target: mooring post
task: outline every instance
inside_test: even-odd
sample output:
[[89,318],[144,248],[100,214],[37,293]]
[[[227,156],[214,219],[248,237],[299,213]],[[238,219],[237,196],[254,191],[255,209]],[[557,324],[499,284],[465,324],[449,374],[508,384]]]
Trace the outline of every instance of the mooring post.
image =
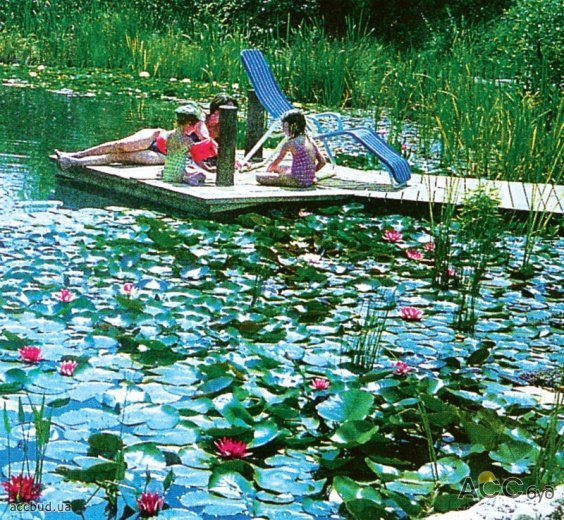
[[[265,133],[265,111],[257,97],[255,92],[252,88],[247,91],[248,101],[246,125],[245,148],[245,154],[247,154],[255,145]],[[254,156],[261,161],[263,157],[263,149],[261,146]]]
[[227,106],[220,106],[218,148],[217,171],[217,175],[216,186],[234,186],[235,161],[237,133],[237,107]]

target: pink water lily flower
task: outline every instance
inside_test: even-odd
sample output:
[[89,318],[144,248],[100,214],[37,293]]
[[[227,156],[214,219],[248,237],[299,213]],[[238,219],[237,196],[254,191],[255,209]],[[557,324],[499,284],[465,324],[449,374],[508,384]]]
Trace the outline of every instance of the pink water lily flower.
[[67,376],[72,377],[76,368],[78,365],[77,361],[71,360],[64,360],[66,361],[61,361],[59,365],[59,373],[64,376]]
[[122,291],[128,296],[130,296],[135,292],[135,288],[134,284],[130,282],[125,282],[122,287]]
[[327,379],[323,378],[314,378],[309,385],[313,390],[320,391],[328,389],[330,385],[330,383]]
[[456,272],[454,268],[450,267],[448,267],[446,271],[446,275],[451,278],[453,278],[456,276]]
[[407,257],[412,260],[422,260],[423,258],[423,254],[419,251],[415,249],[407,249],[405,252]]
[[413,369],[408,364],[403,361],[397,361],[394,366],[395,366],[395,374],[400,375],[405,375],[411,371]]
[[74,299],[74,295],[73,294],[70,290],[66,289],[61,289],[61,291],[55,295],[55,298],[64,303],[68,303]]
[[164,498],[160,496],[157,492],[153,493],[149,492],[143,492],[137,499],[137,504],[142,518],[148,518],[152,517],[157,516],[162,507],[164,503]]
[[401,307],[400,311],[402,319],[409,321],[418,321],[422,319],[423,313],[421,310],[414,307]]
[[252,454],[247,451],[247,445],[245,442],[234,439],[224,437],[218,441],[215,441],[214,443],[218,451],[220,456],[225,458],[238,459],[247,457]]
[[29,503],[38,499],[41,494],[41,489],[39,484],[35,483],[33,476],[25,476],[21,474],[16,476],[11,476],[10,481],[4,481],[2,485],[7,493],[9,503]]
[[432,242],[429,242],[425,243],[424,247],[426,251],[431,252],[433,252],[435,249],[435,243],[431,241]]
[[402,233],[394,230],[385,230],[383,234],[383,238],[384,240],[389,242],[394,243],[400,242],[403,238],[403,237]]
[[26,363],[33,364],[38,362],[42,360],[42,352],[40,347],[32,346],[24,346],[19,349],[20,359]]

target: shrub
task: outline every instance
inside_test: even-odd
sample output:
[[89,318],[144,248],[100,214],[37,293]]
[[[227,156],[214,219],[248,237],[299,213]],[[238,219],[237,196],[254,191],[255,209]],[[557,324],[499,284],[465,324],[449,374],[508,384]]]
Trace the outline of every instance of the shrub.
[[493,36],[489,43],[493,52],[497,53],[501,57],[505,64],[512,68],[515,75],[525,83],[528,88],[539,91],[546,82],[556,83],[560,82],[564,71],[561,51],[564,46],[564,11],[561,6],[560,0],[516,0],[514,6],[507,10],[493,32]]

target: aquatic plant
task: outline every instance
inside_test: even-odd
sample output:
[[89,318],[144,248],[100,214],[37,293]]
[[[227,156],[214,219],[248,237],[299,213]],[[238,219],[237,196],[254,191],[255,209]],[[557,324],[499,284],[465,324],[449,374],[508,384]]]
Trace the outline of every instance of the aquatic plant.
[[423,310],[413,307],[408,306],[400,308],[400,314],[402,319],[406,321],[421,321],[423,314]]
[[544,433],[540,442],[540,446],[533,472],[533,480],[537,489],[543,489],[554,482],[561,482],[564,471],[559,461],[564,447],[564,438],[560,429],[559,424],[564,397],[561,388],[558,388],[553,395],[554,399],[551,412],[546,423]]
[[73,360],[64,360],[60,362],[59,366],[59,370],[60,374],[65,376],[72,377],[77,366],[78,366],[78,362]]
[[245,458],[251,455],[251,452],[247,451],[247,445],[245,442],[235,439],[225,437],[214,442],[220,456],[224,458],[231,459],[238,459]]
[[394,230],[385,230],[383,233],[382,237],[385,241],[393,243],[397,243],[402,241],[403,237],[402,233],[398,231]]
[[382,346],[382,337],[385,331],[386,325],[390,310],[395,307],[395,294],[390,294],[384,294],[382,300],[375,298],[368,302],[363,304],[361,311],[363,314],[362,322],[359,324],[360,330],[353,338],[349,348],[346,353],[350,358],[350,362],[353,367],[371,371],[379,360]]
[[160,496],[157,492],[152,493],[147,491],[142,493],[137,499],[137,503],[139,510],[141,518],[148,518],[158,516],[159,513],[164,503],[164,498]]
[[399,360],[394,365],[394,373],[397,375],[403,375],[401,376],[408,374],[413,368],[403,361]]
[[[432,230],[427,221],[393,215],[377,216],[366,213],[359,204],[319,208],[300,218],[295,208],[261,214],[247,213],[225,222],[177,218],[143,210],[82,210],[70,230],[69,219],[42,218],[49,223],[38,229],[37,217],[12,224],[26,233],[0,243],[0,253],[26,263],[0,266],[0,281],[3,286],[0,318],[6,326],[0,337],[2,385],[9,424],[19,419],[13,395],[26,390],[34,401],[46,390],[56,434],[50,440],[43,472],[49,499],[68,498],[74,512],[85,517],[136,516],[141,493],[158,494],[157,503],[173,485],[173,498],[160,508],[159,517],[213,516],[270,517],[288,515],[414,518],[471,505],[473,497],[458,498],[465,479],[491,467],[499,479],[514,476],[532,483],[535,463],[548,468],[538,482],[558,481],[557,467],[547,465],[554,448],[561,450],[549,424],[553,408],[543,404],[515,378],[515,367],[529,371],[558,367],[558,342],[561,259],[542,255],[534,284],[525,288],[510,277],[504,254],[519,243],[499,235],[496,246],[503,255],[491,264],[493,276],[484,278],[477,300],[480,319],[474,338],[456,333],[452,326],[458,290],[438,291],[424,263],[409,261],[404,249],[381,240],[382,229],[401,229],[405,246],[423,251]],[[389,311],[375,360],[368,369],[353,367],[347,352],[366,320],[368,302],[376,305],[379,317]],[[62,318],[47,289],[73,268],[73,286],[88,287],[88,299],[77,297],[71,314]],[[79,365],[73,378],[57,375],[55,363],[24,365],[17,359],[18,348],[37,341],[54,360],[75,360]],[[254,308],[248,307],[255,274],[248,266],[260,258],[275,272]],[[399,319],[402,305],[424,312],[424,325]],[[134,280],[139,292],[131,299],[121,290],[124,280]],[[21,436],[19,425],[4,437],[13,451]],[[32,463],[28,472],[10,457],[11,474],[34,475]],[[543,239],[539,247],[561,251],[559,239]],[[52,249],[64,230],[68,248]],[[25,420],[30,442],[28,453],[33,454],[33,427]],[[307,253],[321,258],[315,267],[302,259]],[[51,255],[57,260],[47,270],[45,260]]]
[[55,298],[64,303],[68,303],[74,299],[74,294],[69,290],[65,288],[64,288],[60,290],[60,292],[55,294]]
[[21,475],[12,475],[7,481],[1,482],[4,489],[8,495],[8,503],[28,503],[33,502],[40,498],[41,494],[41,486],[35,482],[34,477],[29,475],[19,474]]
[[[10,416],[4,402],[3,423],[8,442],[7,447],[7,474],[8,480],[1,483],[8,494],[8,501],[12,503],[33,502],[41,496],[42,483],[44,468],[44,461],[48,444],[50,439],[52,421],[51,412],[45,409],[45,396],[38,407],[31,402],[31,397],[28,393],[29,405],[31,412],[31,420],[27,419],[22,399],[18,398],[17,421],[18,434],[21,438],[17,445],[22,449],[22,454],[18,461],[19,473],[14,476],[12,472],[14,463],[11,453],[12,447],[10,441],[14,427],[11,423]],[[33,465],[30,450],[30,446],[34,446]]]
[[409,259],[418,261],[423,259],[423,254],[419,251],[415,249],[408,249],[404,252]]
[[[432,275],[434,283],[441,289],[447,289],[452,280],[448,273],[449,267],[452,261],[453,253],[453,224],[456,211],[456,204],[459,196],[460,182],[458,179],[448,180],[445,191],[445,199],[440,208],[440,215],[438,223],[434,219],[434,206],[433,201],[429,201],[429,208],[433,241],[433,273]],[[429,176],[427,178],[428,189],[431,189]]]
[[26,345],[19,349],[20,358],[23,362],[31,364],[35,364],[43,359],[41,347],[31,346]]
[[499,201],[496,194],[488,191],[483,187],[478,187],[475,191],[469,194],[464,200],[458,220],[460,226],[456,234],[457,250],[456,262],[460,273],[459,287],[460,295],[458,306],[455,316],[454,327],[459,331],[473,332],[477,321],[476,307],[482,280],[489,265],[498,254],[496,243],[499,237]]
[[122,292],[128,296],[130,297],[135,293],[136,289],[134,284],[130,282],[127,282],[123,284],[122,288]]
[[330,383],[327,379],[323,378],[314,378],[310,383],[310,388],[316,391],[321,391],[329,389]]

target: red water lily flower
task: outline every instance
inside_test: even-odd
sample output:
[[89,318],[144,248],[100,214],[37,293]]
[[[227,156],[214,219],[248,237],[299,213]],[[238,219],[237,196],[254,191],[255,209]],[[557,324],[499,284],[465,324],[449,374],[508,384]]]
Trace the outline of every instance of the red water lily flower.
[[74,299],[74,295],[73,294],[70,290],[66,289],[61,289],[61,291],[54,296],[59,300],[64,303],[68,303]]
[[425,250],[429,252],[433,252],[435,249],[435,243],[433,242],[426,242],[424,246]]
[[245,442],[234,439],[224,437],[218,441],[213,442],[218,450],[221,457],[235,459],[244,458],[252,454],[246,450],[248,445]]
[[16,476],[11,476],[10,480],[2,482],[2,486],[3,486],[8,495],[8,503],[28,503],[37,500],[41,494],[41,489],[39,484],[35,483],[33,476],[25,476],[21,474]]
[[402,361],[397,361],[395,364],[395,374],[400,375],[405,375],[412,370],[412,367],[411,367],[406,363]]
[[384,240],[392,243],[396,243],[401,241],[403,237],[402,233],[394,230],[385,230],[383,234],[383,238]]
[[329,389],[330,383],[327,379],[323,378],[315,378],[311,381],[310,386],[311,389],[318,391]]
[[59,365],[59,371],[61,375],[68,376],[70,377],[73,376],[74,371],[78,365],[77,361],[71,360],[64,360],[66,361],[61,361]]
[[147,518],[157,516],[164,503],[164,498],[160,496],[157,492],[153,493],[149,492],[143,492],[137,499],[137,504],[142,518]]
[[421,320],[423,313],[421,310],[414,307],[404,307],[400,309],[401,316],[403,320],[410,321],[417,321]]
[[423,258],[423,254],[419,251],[415,249],[407,249],[405,252],[407,257],[412,260],[422,260]]
[[42,360],[42,353],[40,347],[32,346],[24,346],[19,349],[20,359],[26,363],[34,364]]
[[456,272],[454,268],[450,267],[448,267],[446,271],[446,273],[447,277],[454,278],[456,274]]

